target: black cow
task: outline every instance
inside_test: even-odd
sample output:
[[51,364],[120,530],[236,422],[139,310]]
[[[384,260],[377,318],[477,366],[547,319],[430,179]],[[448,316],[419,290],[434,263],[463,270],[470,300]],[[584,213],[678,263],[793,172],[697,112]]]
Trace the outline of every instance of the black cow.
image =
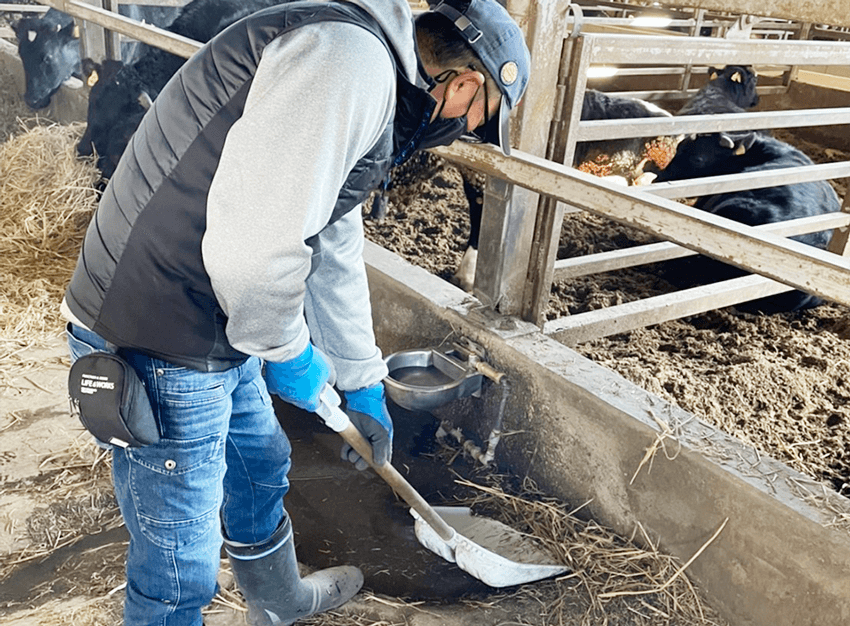
[[675,115],[701,115],[743,112],[757,105],[759,101],[757,90],[757,75],[751,66],[730,65],[721,70],[714,68],[709,68],[709,80]]
[[[658,150],[672,154],[676,139],[668,138],[647,137],[583,142],[577,144],[573,162],[574,166],[591,173],[598,172],[591,168],[604,161],[607,173],[624,178],[628,183],[638,180],[645,170],[659,171],[666,164],[666,160],[650,168],[652,157],[648,156],[646,148],[652,141],[671,144]],[[595,90],[587,90],[584,95],[581,116],[581,120],[630,119],[653,117],[671,117],[670,113],[651,103],[638,99],[611,95]],[[459,267],[452,279],[453,283],[468,291],[472,288],[477,261],[477,254],[483,199],[481,190],[464,179],[464,190],[468,203],[470,218],[470,236]]]
[[[592,174],[611,174],[625,178],[627,182],[641,182],[643,173],[657,173],[666,166],[680,137],[647,137],[577,143],[572,166]],[[756,92],[757,76],[750,66],[727,66],[721,70],[709,67],[710,81],[697,92],[676,115],[690,115],[741,112],[758,104],[759,98]],[[670,113],[651,103],[638,99],[611,95],[595,90],[586,90],[580,120],[627,119],[670,116]],[[476,265],[482,201],[481,191],[465,181],[464,186],[470,213],[470,237],[458,270],[451,281],[469,292],[473,284]],[[654,143],[656,149],[651,151],[645,148]]]
[[[42,109],[48,105],[52,96],[62,84],[74,78],[81,79],[80,43],[74,19],[69,15],[52,8],[40,17],[25,17],[12,24],[18,41],[18,53],[24,69],[26,87],[24,97],[26,104],[33,109]],[[118,11],[123,15],[161,27],[168,25],[177,14],[178,9],[173,7],[141,6],[121,4]],[[132,62],[141,51],[140,43],[132,41],[122,43],[121,55],[125,62]]]
[[[583,164],[604,161],[610,174],[622,176],[630,183],[642,175],[647,164],[646,146],[659,137],[639,137],[637,138],[615,139],[577,143],[573,160],[573,166],[583,170]],[[611,95],[595,90],[585,90],[580,120],[584,121],[622,119],[634,119],[652,117],[672,117],[670,113],[654,104],[640,99]],[[666,162],[653,169],[656,173]],[[595,174],[594,170],[585,170]]]
[[[655,178],[657,182],[771,170],[780,168],[812,165],[812,160],[795,147],[762,133],[750,132],[738,134],[715,133],[686,138],[678,146],[676,155],[668,166]],[[818,181],[790,185],[715,194],[700,197],[694,204],[696,208],[752,226],[839,211],[841,204],[836,193],[827,181]],[[744,275],[743,270],[701,256],[672,263],[665,276],[673,283],[683,287]],[[797,290],[737,305],[739,309],[750,312],[772,313],[810,308],[822,303],[818,297]],[[829,244],[830,232],[823,231],[792,237],[798,241],[823,249]]]
[[[77,153],[83,157],[97,153],[99,169],[105,178],[111,178],[125,148],[150,105],[168,81],[184,63],[186,59],[155,47],[148,47],[134,64],[107,63],[97,69],[100,78],[90,91],[87,115],[87,128],[77,147]],[[204,44],[229,25],[254,12],[267,7],[280,4],[285,0],[193,0],[184,6],[167,30]]]

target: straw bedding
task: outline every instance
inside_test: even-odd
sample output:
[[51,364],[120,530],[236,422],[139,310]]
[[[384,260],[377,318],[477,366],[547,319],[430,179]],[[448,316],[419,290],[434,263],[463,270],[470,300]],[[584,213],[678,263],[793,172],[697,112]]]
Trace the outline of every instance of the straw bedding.
[[3,330],[0,340],[0,358],[4,363],[3,376],[10,376],[15,368],[23,366],[20,355],[23,349],[42,345],[62,329],[58,307],[74,266],[85,228],[96,205],[98,194],[94,186],[100,176],[92,162],[75,158],[75,145],[84,128],[84,124],[60,125],[34,120],[19,123],[19,131],[0,146],[0,278],[4,287],[0,293],[0,318]]

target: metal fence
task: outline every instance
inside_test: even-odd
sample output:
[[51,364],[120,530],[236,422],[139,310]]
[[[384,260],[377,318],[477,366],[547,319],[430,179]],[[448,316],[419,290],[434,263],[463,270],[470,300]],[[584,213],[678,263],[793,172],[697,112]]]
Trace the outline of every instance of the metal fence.
[[[580,111],[592,66],[627,67],[632,75],[684,74],[730,64],[793,68],[801,66],[850,66],[850,44],[845,42],[749,38],[753,33],[744,31],[731,38],[676,35],[577,32],[574,6],[565,18],[557,85],[553,88],[551,119],[521,119],[523,134],[534,124],[549,126],[549,142],[537,154],[554,163],[565,164],[563,169],[547,171],[569,179],[551,187],[503,176],[513,170],[493,166],[497,160],[484,149],[458,145],[438,152],[444,156],[490,173],[474,293],[482,300],[541,326],[545,332],[567,342],[581,341],[737,303],[796,287],[850,305],[842,291],[849,280],[846,252],[848,215],[843,214],[756,229],[694,212],[682,213],[660,198],[680,198],[762,186],[848,177],[850,161],[747,176],[734,176],[601,192],[610,185],[594,181],[569,168],[578,141],[707,132],[850,124],[850,108],[769,111],[746,114],[581,122]],[[543,317],[553,281],[686,255],[696,250],[760,274],[746,279],[546,322]],[[592,211],[675,242],[576,259],[556,261],[557,245],[566,208]],[[828,263],[841,279],[816,286],[824,253],[778,238],[836,227]],[[623,95],[661,100],[687,97],[697,90],[681,83],[678,89],[619,92]],[[518,194],[503,181],[544,194],[543,198]],[[784,93],[790,85],[785,83],[758,89],[763,94]],[[537,42],[538,48],[557,49],[553,41],[544,47]],[[538,178],[540,171],[524,170]],[[498,241],[484,241],[496,233]],[[570,188],[570,194],[552,190]],[[677,227],[679,218],[688,226]],[[595,201],[578,202],[584,196]]]
[[[755,229],[693,209],[671,199],[774,184],[849,177],[850,161],[744,176],[730,176],[635,188],[622,188],[569,167],[578,141],[749,129],[787,128],[850,123],[850,108],[779,111],[725,115],[582,122],[579,118],[591,66],[624,66],[627,73],[640,76],[681,75],[677,89],[628,92],[631,96],[658,99],[685,98],[694,91],[686,78],[713,66],[732,64],[794,68],[801,66],[850,66],[850,42],[750,38],[756,21],[723,16],[724,38],[697,35],[707,22],[704,15],[688,18],[691,34],[587,33],[580,7],[567,5],[563,0],[539,0],[532,3],[508,0],[507,5],[526,29],[534,63],[532,82],[515,120],[518,131],[511,159],[487,147],[458,143],[435,153],[488,173],[475,293],[485,302],[543,326],[544,331],[570,344],[795,288],[850,306],[850,264],[846,257],[850,217],[846,212]],[[542,314],[553,280],[638,265],[702,252],[756,273],[736,282],[637,302],[543,323]],[[590,211],[633,226],[670,242],[557,262],[556,257],[558,237],[566,208]],[[106,7],[79,0],[40,0],[83,21],[189,58],[201,44],[116,14],[114,0],[102,0]],[[835,228],[831,251],[818,250],[784,237]],[[764,94],[788,89],[788,82],[759,90]],[[180,0],[146,0],[169,3]]]

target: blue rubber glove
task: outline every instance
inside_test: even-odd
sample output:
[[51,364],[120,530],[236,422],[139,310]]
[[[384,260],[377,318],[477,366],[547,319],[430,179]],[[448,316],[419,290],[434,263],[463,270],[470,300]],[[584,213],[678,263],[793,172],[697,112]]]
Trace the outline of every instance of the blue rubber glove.
[[298,356],[291,360],[282,363],[266,362],[264,370],[264,378],[269,391],[284,400],[303,409],[313,412],[318,408],[320,394],[330,379],[331,367],[327,357],[309,342],[307,348]]
[[[378,384],[353,391],[345,392],[346,404],[346,412],[352,423],[372,446],[373,458],[377,466],[390,462],[392,451],[393,423],[387,408],[383,383]],[[359,471],[368,467],[367,462],[347,443],[342,446],[341,459],[351,461]]]

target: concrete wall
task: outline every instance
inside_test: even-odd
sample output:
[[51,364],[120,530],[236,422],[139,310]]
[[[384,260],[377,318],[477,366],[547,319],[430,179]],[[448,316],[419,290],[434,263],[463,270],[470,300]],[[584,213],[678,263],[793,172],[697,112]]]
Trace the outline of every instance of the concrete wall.
[[[757,110],[795,110],[817,108],[836,108],[850,106],[850,81],[829,74],[806,71],[800,71],[800,80],[792,83],[786,94],[762,98]],[[823,146],[850,152],[850,124],[831,126],[817,126],[794,129],[795,135]]]
[[[422,269],[409,265],[394,254],[366,242],[377,338],[385,353],[440,344],[445,340],[468,338],[487,348],[489,364],[508,374],[513,389],[505,414],[504,430],[517,432],[499,443],[496,460],[501,468],[519,476],[529,475],[546,492],[577,505],[593,499],[587,511],[600,522],[629,537],[638,523],[660,542],[661,549],[687,562],[725,522],[722,532],[687,570],[717,607],[734,626],[800,626],[850,623],[850,501],[822,488],[773,459],[767,458],[679,409],[541,334],[535,326],[482,309],[475,299]],[[473,406],[458,402],[452,419],[467,435],[484,433],[495,418],[492,403],[485,398]],[[666,440],[669,459],[661,450],[630,485],[647,449],[657,440],[665,423],[674,437]],[[837,515],[845,517],[843,528],[834,526]],[[496,387],[488,387],[484,396],[496,393]],[[808,495],[819,496],[816,506]]]

